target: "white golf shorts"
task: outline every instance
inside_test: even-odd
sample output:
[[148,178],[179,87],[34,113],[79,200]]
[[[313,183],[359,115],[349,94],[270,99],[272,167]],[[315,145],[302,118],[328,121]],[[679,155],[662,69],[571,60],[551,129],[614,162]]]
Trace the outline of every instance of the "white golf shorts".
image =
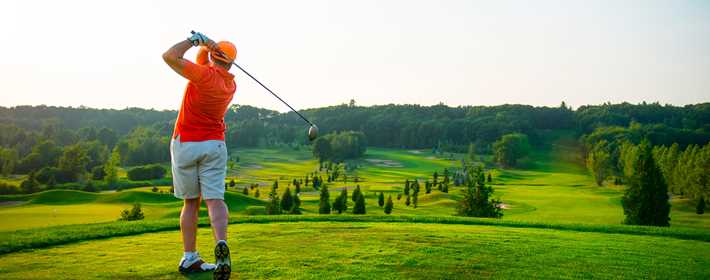
[[226,166],[228,157],[227,149],[224,141],[218,140],[211,140],[196,142],[180,142],[180,135],[171,141],[170,147],[173,183],[175,191],[174,196],[181,199],[193,199],[201,196],[204,199],[224,199],[226,170]]

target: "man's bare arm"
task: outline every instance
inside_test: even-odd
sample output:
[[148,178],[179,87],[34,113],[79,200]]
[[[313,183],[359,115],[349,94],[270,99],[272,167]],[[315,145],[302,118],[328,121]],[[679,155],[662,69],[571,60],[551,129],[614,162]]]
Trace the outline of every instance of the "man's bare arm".
[[164,53],[163,56],[164,61],[177,73],[186,78],[183,73],[183,70],[187,61],[183,57],[186,52],[194,45],[188,40],[183,40],[173,46]]

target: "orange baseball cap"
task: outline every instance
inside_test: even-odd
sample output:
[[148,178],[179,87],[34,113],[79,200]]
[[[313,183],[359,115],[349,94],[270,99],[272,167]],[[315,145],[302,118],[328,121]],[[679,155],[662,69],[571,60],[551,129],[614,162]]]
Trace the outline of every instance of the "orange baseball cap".
[[235,46],[231,42],[225,41],[221,41],[217,43],[217,47],[225,57],[224,57],[218,53],[213,52],[210,54],[212,59],[215,60],[213,59],[219,60],[226,63],[230,63],[236,59],[237,54],[237,50]]

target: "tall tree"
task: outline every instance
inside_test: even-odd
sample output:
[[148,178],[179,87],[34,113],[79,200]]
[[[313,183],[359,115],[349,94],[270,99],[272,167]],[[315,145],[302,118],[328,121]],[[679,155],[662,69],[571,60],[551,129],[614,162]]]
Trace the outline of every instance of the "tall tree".
[[530,147],[527,135],[519,133],[505,134],[497,141],[493,145],[494,153],[496,161],[503,167],[512,167],[516,165],[518,160],[526,156],[530,151]]
[[645,139],[637,148],[636,158],[633,164],[633,169],[634,173],[628,178],[629,184],[622,199],[622,204],[624,211],[626,224],[639,225],[669,226],[670,216],[670,205],[668,201],[668,189],[660,170],[656,164],[653,156],[649,141]]
[[381,207],[383,207],[385,202],[384,200],[384,196],[383,192],[380,192],[379,196],[378,197],[378,205]]
[[468,160],[472,163],[477,161],[476,151],[476,147],[475,144],[471,143],[469,143],[467,157]]
[[298,197],[300,196],[297,192],[293,197],[293,205],[289,212],[289,214],[301,214],[300,208],[301,202],[300,198]]
[[601,186],[609,174],[612,168],[610,158],[610,153],[608,149],[608,142],[604,140],[596,143],[593,148],[589,153],[586,162],[587,168],[594,178],[597,185]]
[[107,184],[109,188],[113,188],[118,180],[118,171],[117,169],[120,163],[120,154],[118,150],[114,148],[109,159],[104,166],[104,170],[105,174],[104,179]]
[[89,158],[84,150],[80,144],[76,144],[69,146],[65,147],[62,157],[59,160],[59,168],[70,181],[76,181],[87,171],[86,167],[89,162]]

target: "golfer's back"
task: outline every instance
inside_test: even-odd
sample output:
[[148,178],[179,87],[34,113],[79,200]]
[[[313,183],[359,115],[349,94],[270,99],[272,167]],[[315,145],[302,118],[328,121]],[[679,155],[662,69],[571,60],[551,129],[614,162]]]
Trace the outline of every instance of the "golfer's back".
[[236,90],[236,85],[233,75],[220,67],[209,65],[201,65],[187,62],[183,70],[183,75],[190,80],[185,91],[173,135],[173,139],[180,135],[180,142],[193,142],[211,140],[224,140],[224,133],[225,129],[224,116]]

